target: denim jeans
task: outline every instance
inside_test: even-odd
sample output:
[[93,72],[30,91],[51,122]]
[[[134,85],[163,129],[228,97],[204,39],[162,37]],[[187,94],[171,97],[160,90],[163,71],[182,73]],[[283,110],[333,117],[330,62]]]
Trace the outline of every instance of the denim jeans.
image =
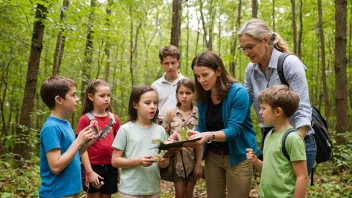
[[307,135],[304,140],[305,142],[306,149],[307,165],[308,175],[310,175],[312,171],[314,163],[316,156],[317,149],[316,146],[315,138],[313,134],[309,135]]

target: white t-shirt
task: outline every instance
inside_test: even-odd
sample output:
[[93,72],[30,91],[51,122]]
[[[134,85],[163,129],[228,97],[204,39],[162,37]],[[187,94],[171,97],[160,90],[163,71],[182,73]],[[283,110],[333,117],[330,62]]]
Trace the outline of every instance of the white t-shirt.
[[[112,145],[115,148],[123,151],[123,157],[129,159],[134,158],[138,158],[142,156],[149,156],[158,153],[158,148],[152,148],[157,146],[156,144],[152,144],[152,139],[157,139],[166,140],[167,136],[165,130],[162,126],[153,123],[150,128],[143,128],[134,122],[128,122],[121,126],[116,136]],[[158,163],[154,163],[148,167],[141,166],[141,165],[133,167],[121,169],[120,182],[119,191],[124,194],[131,195],[150,195],[155,194],[160,192],[160,174],[159,170]]]
[[180,73],[179,72],[177,79],[173,82],[171,83],[165,79],[165,74],[160,78],[152,83],[151,87],[157,91],[159,103],[158,101],[159,116],[164,117],[169,109],[175,107],[177,103],[176,92],[176,88],[177,84],[184,76]]

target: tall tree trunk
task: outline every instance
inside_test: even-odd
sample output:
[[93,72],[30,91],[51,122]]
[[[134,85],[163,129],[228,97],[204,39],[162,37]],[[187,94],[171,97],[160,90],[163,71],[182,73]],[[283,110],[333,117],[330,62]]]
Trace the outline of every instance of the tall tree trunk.
[[64,26],[65,18],[65,12],[68,8],[70,3],[70,0],[64,0],[63,3],[63,5],[60,10],[61,11],[60,15],[60,19],[63,24],[62,23],[62,28],[60,28],[60,30],[58,34],[54,56],[53,66],[52,75],[55,76],[59,74],[59,70],[61,63],[62,58],[63,56],[65,41],[65,37],[63,34],[63,33],[65,30]]
[[297,33],[296,20],[296,16],[295,11],[296,13],[295,4],[295,0],[290,0],[291,4],[291,8],[292,20],[292,33],[293,39],[292,37],[293,41],[294,53],[297,54]]
[[276,20],[275,13],[275,0],[272,0],[272,24],[273,22],[272,27],[274,33],[276,28],[275,25],[275,18]]
[[198,24],[197,22],[197,28],[198,28],[196,40],[195,51],[195,56],[199,53],[198,50],[199,39],[201,30],[200,27],[200,20],[197,16],[197,20]]
[[[349,32],[349,36],[348,59],[348,66],[351,72],[352,68],[352,34],[352,14],[348,15],[350,16]],[[348,90],[349,96],[349,108],[352,108],[352,75],[350,71],[349,74],[348,78],[350,83],[349,86],[349,92]],[[350,123],[349,121],[348,129],[346,130],[351,131],[352,125],[351,121]],[[350,3],[350,13],[352,13],[352,6]],[[352,112],[349,112],[348,117],[350,117],[352,116]]]
[[209,45],[209,41],[207,39],[208,36],[207,31],[205,20],[204,15],[203,5],[203,1],[201,0],[199,0],[200,10],[201,18],[203,29],[203,39],[206,44],[206,48],[209,50],[210,50],[209,47],[210,47]]
[[322,16],[322,5],[321,0],[318,0],[318,6],[319,30],[320,41],[321,55],[321,67],[323,87],[324,98],[325,114],[328,122],[329,114],[329,103],[328,90],[326,77],[325,52],[325,42]]
[[142,19],[140,19],[139,24],[136,30],[135,36],[135,40],[133,42],[133,25],[134,27],[133,20],[133,16],[132,3],[134,2],[130,2],[129,12],[130,16],[130,57],[129,61],[131,80],[131,87],[134,87],[135,83],[134,80],[134,71],[133,60],[134,54],[137,48],[138,41],[138,37],[139,31],[142,25]]
[[257,18],[258,6],[258,0],[252,0],[252,18]]
[[336,125],[336,143],[339,145],[348,143],[345,135],[347,128],[347,112],[348,108],[347,97],[347,74],[346,67],[347,63],[346,54],[346,47],[347,39],[346,41],[347,26],[347,22],[346,18],[347,14],[347,0],[335,0],[335,33],[335,49],[335,87],[336,95],[335,93],[336,111],[335,113],[337,122]]
[[302,38],[303,32],[303,4],[302,0],[299,0],[300,4],[299,15],[299,23],[300,21],[299,30],[298,36],[297,49],[297,55],[301,60],[302,53],[301,48],[302,50],[302,42],[303,36]]
[[129,12],[130,16],[130,53],[129,64],[130,68],[131,82],[131,86],[132,88],[134,87],[134,83],[133,66],[133,21],[132,6],[132,2],[130,2]]
[[47,8],[41,4],[37,4],[35,20],[33,28],[30,56],[28,63],[28,68],[25,85],[20,118],[19,123],[20,127],[17,128],[17,139],[14,152],[19,155],[23,157],[25,160],[30,158],[30,148],[28,143],[29,141],[29,134],[31,126],[31,121],[30,116],[33,110],[37,84],[39,69],[41,52],[43,47],[42,43],[44,35],[44,26],[43,22],[46,18],[47,12]]
[[85,92],[85,90],[89,81],[90,79],[91,81],[91,67],[92,63],[93,47],[93,36],[94,30],[93,32],[94,18],[94,12],[96,5],[96,0],[91,0],[91,10],[89,16],[89,20],[87,26],[87,30],[86,45],[84,54],[85,56],[85,63],[83,64],[82,73],[81,95],[81,98],[84,98]]
[[213,0],[210,0],[209,13],[210,18],[209,29],[209,41],[207,46],[208,50],[212,51],[213,49],[212,50],[213,44],[213,34],[214,24],[216,12],[214,12]]
[[172,26],[171,33],[170,44],[175,46],[178,47],[179,47],[179,43],[181,35],[181,24],[182,6],[182,0],[173,0],[172,13]]
[[114,0],[107,0],[107,4],[106,11],[107,15],[106,20],[106,25],[109,31],[109,35],[106,40],[107,40],[105,46],[104,52],[107,58],[106,59],[105,77],[106,78],[104,78],[106,82],[109,82],[110,68],[111,63],[110,50],[110,45],[111,47],[110,40],[110,22],[111,12],[111,8],[113,1]]
[[101,41],[101,44],[99,48],[98,47],[97,60],[97,70],[96,74],[95,79],[98,79],[99,78],[102,65],[102,64],[104,60],[104,58],[105,50],[102,54],[101,52],[103,51],[104,41]]
[[[235,35],[233,44],[231,48],[231,60],[229,64],[230,73],[234,76],[236,76],[235,74],[236,68],[235,63],[235,59],[237,43],[237,35]],[[238,6],[237,9],[237,14],[236,31],[239,27],[241,22],[241,14],[242,0],[239,0]]]
[[[7,114],[5,110],[5,104],[7,93],[8,88],[8,84],[7,80],[9,75],[9,69],[14,58],[12,58],[12,54],[10,54],[10,59],[4,69],[4,71],[1,76],[0,85],[0,89],[2,96],[2,98],[0,98],[0,103],[1,123],[2,128],[1,131],[1,137],[6,137],[8,136],[9,131],[7,126],[10,126],[10,123],[6,123],[5,113],[6,114]],[[0,156],[3,152],[2,151],[3,146],[5,145],[6,141],[7,138],[4,138],[3,143],[1,140],[0,143]],[[4,85],[4,88],[2,88],[3,86],[1,85]],[[9,107],[12,108],[11,106]],[[11,115],[11,110],[10,113]],[[10,104],[11,105],[11,101]]]
[[190,26],[189,11],[189,1],[186,1],[186,10],[187,8],[186,17],[186,64],[185,62],[186,67],[186,71],[185,75],[189,76],[188,75],[188,69],[189,67],[188,68],[189,63],[188,65],[189,57],[189,41],[190,29],[189,24]]

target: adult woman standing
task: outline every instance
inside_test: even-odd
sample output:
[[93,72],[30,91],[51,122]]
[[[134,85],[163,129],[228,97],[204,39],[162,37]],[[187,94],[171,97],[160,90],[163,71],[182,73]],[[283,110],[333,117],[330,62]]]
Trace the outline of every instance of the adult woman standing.
[[228,74],[221,59],[217,55],[210,51],[206,51],[195,57],[192,62],[192,67],[196,80],[196,89],[198,112],[198,126],[196,131],[188,131],[192,138],[202,137],[196,144],[204,144],[204,149],[203,158],[205,158],[205,175],[207,191],[207,196],[210,198],[226,197],[226,189],[228,198],[239,198],[248,197],[251,187],[252,173],[253,169],[251,164],[246,159],[246,148],[252,148],[257,151],[255,134],[250,117],[250,107],[248,95],[244,87]]
[[[265,89],[272,86],[282,84],[277,71],[277,64],[279,56],[283,52],[288,53],[288,44],[276,33],[271,31],[267,24],[261,20],[257,19],[251,19],[243,24],[237,33],[238,33],[240,44],[239,50],[245,54],[251,61],[246,68],[244,85],[249,95],[251,103],[253,103],[263,134],[272,126],[265,126],[259,113],[260,107],[258,100],[259,94]],[[295,56],[288,56],[285,60],[283,67],[285,77],[290,86],[290,88],[299,93],[300,97],[300,101],[298,109],[290,119],[290,124],[296,128],[305,141],[306,147],[307,162],[308,174],[310,174],[313,166],[316,154],[316,149],[315,140],[313,134],[314,132],[311,126],[311,114],[312,112],[309,99],[308,85],[305,74],[305,65]]]

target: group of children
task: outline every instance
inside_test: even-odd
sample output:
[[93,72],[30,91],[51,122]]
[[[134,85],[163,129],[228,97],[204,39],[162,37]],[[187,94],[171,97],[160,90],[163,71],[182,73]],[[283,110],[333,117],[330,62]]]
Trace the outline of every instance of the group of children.
[[[152,140],[166,141],[173,133],[180,133],[182,127],[193,131],[198,123],[198,110],[194,104],[195,88],[193,80],[183,77],[178,70],[180,54],[175,46],[162,47],[159,53],[160,62],[166,73],[150,86],[142,86],[134,87],[130,95],[128,110],[129,121],[121,126],[119,117],[112,113],[110,102],[110,86],[104,81],[99,79],[91,81],[86,90],[81,114],[75,136],[70,124],[65,118],[67,114],[75,112],[79,100],[76,94],[77,85],[73,80],[63,77],[51,77],[44,80],[40,92],[43,101],[52,112],[41,129],[40,138],[40,174],[42,182],[39,191],[39,197],[62,197],[77,198],[82,188],[81,162],[83,166],[85,179],[82,186],[87,186],[87,197],[95,197],[108,198],[118,191],[119,198],[133,198],[142,197],[155,198],[160,197],[160,177],[159,168],[165,168],[172,165],[175,172],[172,180],[175,187],[176,197],[189,198],[193,197],[193,193],[196,182],[202,175],[202,163],[201,148],[183,148],[178,151],[174,158],[174,163],[170,164],[171,158],[163,158],[156,161],[151,157],[159,152],[157,146]],[[299,99],[298,95],[286,86],[274,86],[264,91],[260,96],[261,114],[266,124],[275,126],[272,132],[267,136],[264,150],[265,162],[258,160],[251,149],[247,149],[247,159],[254,164],[257,169],[262,172],[260,191],[261,197],[287,197],[293,194],[297,197],[304,197],[307,185],[307,180],[304,143],[299,133],[290,133],[286,140],[286,146],[290,161],[281,153],[281,140],[286,131],[291,128],[288,119],[297,109]]]
[[[179,50],[173,46],[166,46],[160,50],[161,64],[166,72],[162,78],[154,82],[152,86],[142,86],[134,87],[131,93],[128,108],[129,121],[121,126],[119,117],[112,113],[110,102],[110,88],[108,83],[99,79],[94,80],[89,83],[86,90],[81,114],[75,136],[70,124],[65,118],[67,114],[75,112],[79,100],[76,94],[77,85],[73,80],[63,77],[51,77],[44,80],[40,92],[42,100],[50,109],[51,113],[41,130],[40,137],[40,174],[42,181],[39,191],[39,197],[78,197],[83,185],[89,197],[96,197],[107,198],[118,191],[121,198],[127,198],[144,196],[151,197],[160,197],[160,177],[159,168],[164,168],[168,166],[170,161],[168,158],[162,158],[156,162],[152,156],[158,153],[157,145],[153,144],[153,140],[165,141],[174,132],[180,132],[181,127],[195,128],[197,124],[197,108],[193,105],[195,90],[193,80],[184,77],[178,72],[179,62]],[[177,166],[174,182],[178,197],[192,197],[196,179],[201,176],[201,156],[196,159],[192,148],[183,148],[176,156],[178,162],[173,165]],[[167,113],[173,117],[164,120],[163,127],[159,124]],[[81,163],[83,167],[83,175],[86,180],[81,180]],[[180,163],[187,165],[181,168]],[[119,179],[119,190],[116,189]],[[118,167],[122,170],[119,175]]]

